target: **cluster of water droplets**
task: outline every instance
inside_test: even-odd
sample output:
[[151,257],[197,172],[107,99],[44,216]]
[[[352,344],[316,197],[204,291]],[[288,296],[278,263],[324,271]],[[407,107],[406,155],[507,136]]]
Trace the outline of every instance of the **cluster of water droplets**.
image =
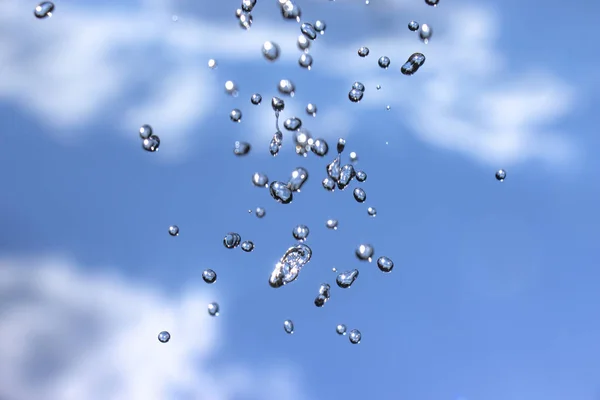
[[149,125],[145,124],[140,127],[139,131],[139,135],[142,140],[142,148],[149,152],[155,152],[159,149],[160,143],[160,138],[153,133],[153,128]]

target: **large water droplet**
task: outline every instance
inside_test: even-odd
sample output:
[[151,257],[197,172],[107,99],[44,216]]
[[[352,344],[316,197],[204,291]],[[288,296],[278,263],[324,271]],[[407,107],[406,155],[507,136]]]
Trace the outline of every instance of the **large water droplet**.
[[318,32],[322,35],[323,35],[326,29],[326,24],[324,21],[318,20],[316,22],[315,20],[314,27],[317,32]]
[[292,171],[291,176],[288,182],[288,186],[291,191],[295,192],[299,192],[304,184],[305,184],[309,176],[306,169],[301,167],[297,167]]
[[347,330],[346,325],[342,324],[338,324],[336,327],[336,333],[339,335],[345,335]]
[[354,282],[359,275],[359,273],[358,269],[354,269],[345,272],[339,273],[336,279],[336,281],[337,285],[341,288],[349,288]]
[[262,96],[258,93],[254,93],[251,97],[251,103],[254,105],[259,105],[262,101]]
[[174,237],[179,235],[179,227],[176,225],[171,225],[168,230],[169,234]]
[[270,183],[269,189],[270,193],[273,199],[280,203],[284,204],[288,204],[292,202],[293,198],[293,192],[284,182],[274,181]]
[[363,46],[359,48],[357,52],[360,57],[364,57],[368,56],[369,52],[370,52],[368,48],[369,47]]
[[271,287],[276,288],[280,287],[292,282],[297,279],[302,268],[304,266],[309,262],[312,256],[312,250],[306,244],[299,244],[289,248],[282,257],[273,270],[269,279],[269,283]]
[[293,237],[297,240],[301,241],[305,241],[307,238],[309,234],[309,228],[305,225],[297,225],[292,231]]
[[203,271],[202,275],[202,279],[203,279],[205,283],[210,284],[214,283],[216,281],[217,277],[217,275],[215,271],[211,269],[207,269]]
[[139,134],[141,139],[148,139],[153,133],[152,127],[150,125],[144,124],[146,125],[142,125],[139,130]]
[[502,169],[499,169],[495,174],[496,179],[501,182],[503,182],[506,177],[506,171]]
[[224,237],[223,242],[224,246],[229,249],[232,249],[240,245],[241,240],[241,236],[239,234],[230,232]]
[[285,107],[285,103],[283,99],[277,97],[273,97],[271,101],[271,105],[273,110],[277,113],[283,111]]
[[427,45],[433,33],[431,27],[427,24],[422,24],[420,28],[419,35],[420,39]]
[[245,241],[240,245],[241,249],[245,252],[251,252],[254,250],[255,246],[253,242],[251,241]]
[[360,203],[362,203],[366,200],[367,196],[365,191],[361,188],[355,188],[353,191],[353,195],[356,201]]
[[323,139],[316,139],[312,144],[311,148],[312,152],[318,156],[322,157],[326,155],[327,155],[329,147],[328,146],[327,142]]
[[401,73],[408,76],[412,75],[424,64],[425,60],[425,56],[420,53],[413,53],[408,59],[406,63],[401,67]]
[[390,58],[386,56],[383,56],[378,59],[378,64],[381,68],[386,69],[388,68],[391,62]]
[[330,285],[325,283],[324,283],[322,284],[321,284],[319,289],[319,293],[315,299],[314,302],[315,306],[319,307],[323,307],[326,302],[330,299]]
[[361,333],[360,331],[356,329],[352,329],[349,334],[349,341],[353,344],[359,344],[361,341]]
[[305,51],[306,53],[309,49],[311,44],[311,42],[305,35],[301,34],[298,38],[297,41],[297,45],[299,49]]
[[[334,160],[329,164],[327,165],[326,170],[329,178],[330,178],[335,182],[337,182],[340,178],[341,170],[340,159],[340,155],[338,154]],[[339,151],[339,147],[338,145],[338,149]]]
[[316,39],[317,35],[317,33],[313,25],[309,23],[302,23],[301,27],[301,31],[305,36],[311,40],[312,40]]
[[252,177],[252,184],[258,187],[267,187],[269,180],[267,175],[262,173],[257,172],[255,173],[254,173]]
[[419,28],[419,23],[416,21],[413,20],[408,23],[408,29],[413,32],[418,30]]
[[355,253],[356,257],[360,260],[363,261],[367,261],[371,262],[374,253],[374,249],[372,245],[366,244],[361,244],[356,248]]
[[363,92],[365,91],[365,85],[358,81],[353,83],[352,88],[353,89]]
[[250,152],[251,148],[250,144],[246,142],[236,141],[234,144],[234,154],[237,156],[242,156],[246,155]]
[[147,151],[150,152],[154,152],[158,151],[160,144],[160,138],[156,135],[152,135],[148,138],[143,140],[142,143],[142,148]]
[[48,1],[47,1],[39,3],[36,7],[35,6],[34,13],[35,17],[39,19],[43,19],[47,17],[51,17],[55,7],[53,3]]
[[338,180],[337,185],[340,190],[344,190],[349,184],[354,177],[355,176],[355,172],[354,168],[351,164],[347,164],[342,167],[340,171],[340,175]]
[[377,265],[380,270],[385,273],[387,273],[391,272],[394,266],[394,265],[393,261],[389,258],[385,256],[382,256],[377,259]]
[[292,117],[285,120],[283,126],[284,124],[284,128],[290,131],[295,131],[299,129],[302,125],[302,123],[301,119],[296,117]]
[[304,53],[302,54],[301,54],[298,60],[298,64],[303,68],[305,68],[309,70],[312,68],[313,61],[313,57],[310,54]]
[[326,226],[328,229],[337,230],[338,226],[338,221],[335,219],[328,219],[326,222]]
[[279,81],[278,85],[278,89],[279,93],[293,97],[295,93],[295,86],[290,80],[284,79]]
[[213,302],[208,305],[208,312],[210,316],[218,316],[219,314],[220,308],[218,303],[214,302]]
[[265,58],[270,61],[274,61],[278,59],[280,54],[280,47],[275,43],[271,41],[267,41],[263,43],[262,48],[262,53]]
[[352,102],[357,103],[361,101],[364,95],[364,92],[356,89],[351,89],[349,93],[348,92],[348,97]]
[[170,342],[169,341],[171,337],[170,333],[166,331],[162,331],[158,334],[158,338],[159,342],[164,343]]
[[284,327],[284,331],[289,334],[293,334],[294,332],[294,325],[292,320],[286,320],[283,325]]

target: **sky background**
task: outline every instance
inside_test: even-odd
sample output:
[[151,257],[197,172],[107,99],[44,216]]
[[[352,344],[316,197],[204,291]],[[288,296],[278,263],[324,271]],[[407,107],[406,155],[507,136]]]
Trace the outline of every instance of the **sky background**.
[[[241,29],[234,13],[239,1],[145,0],[57,1],[53,17],[41,21],[32,16],[36,2],[0,0],[0,249],[0,400],[283,400],[378,399],[458,400],[600,400],[600,331],[598,281],[600,277],[600,196],[598,146],[600,76],[596,26],[600,7],[591,1],[442,1],[434,9],[420,0],[299,0],[303,22],[326,21],[326,32],[312,43],[313,68],[309,71],[298,66],[299,23],[282,19],[276,0],[257,0],[250,31]],[[282,153],[273,159],[267,150],[276,123],[269,103],[280,79],[292,79],[297,95],[287,99],[282,119],[298,115],[314,138],[325,138],[333,151],[337,137],[347,138],[344,164],[352,150],[359,154],[355,168],[368,172],[368,180],[343,191],[326,192],[320,184],[334,155],[301,157],[294,153],[292,133],[285,131]],[[273,266],[294,241],[292,228],[307,224],[313,257],[295,282],[276,290],[266,283]],[[299,165],[309,170],[309,179],[290,205],[277,204],[265,189],[253,187],[250,177],[257,171],[284,182]],[[396,263],[392,274],[382,274],[373,263],[357,261],[353,251],[361,243],[373,244],[376,258],[385,254]],[[157,153],[144,152],[137,130],[149,123],[162,141]],[[225,249],[221,239],[230,231],[257,245],[253,253]],[[398,70],[413,52],[425,53],[426,64],[410,78]],[[334,267],[341,271],[359,268],[360,276],[349,290],[336,287]],[[426,46],[406,25],[412,20],[431,25],[434,35]],[[262,58],[261,44],[268,39],[280,44],[281,58],[271,63]],[[358,346],[334,332],[339,322],[363,332]],[[321,309],[312,304],[321,283],[332,284],[331,300]],[[364,99],[356,105],[346,97],[354,80],[366,85]],[[249,141],[254,147],[245,158],[232,155],[235,140]],[[200,277],[206,267],[217,271],[217,283],[208,286]],[[227,79],[239,84],[239,97],[228,96],[223,89]],[[364,187],[368,201],[359,205],[351,195],[354,187]],[[287,336],[282,327],[284,319],[293,319],[296,333]],[[388,71],[377,67],[377,59],[386,54],[392,61]],[[173,335],[169,344],[158,343],[157,334],[166,329]],[[239,125],[228,119],[233,107],[244,113]],[[208,316],[208,302],[220,303],[219,317]],[[316,118],[303,112],[308,102],[318,105]],[[324,227],[328,218],[340,220],[336,232]],[[260,206],[267,210],[263,220],[248,212]],[[264,97],[259,107],[249,102],[255,91]],[[167,234],[171,223],[181,227],[178,238]],[[493,175],[501,167],[508,173],[502,184]],[[358,47],[369,46],[370,56],[358,58]],[[368,206],[377,208],[377,218],[367,216]],[[219,68],[206,67],[212,57]]]

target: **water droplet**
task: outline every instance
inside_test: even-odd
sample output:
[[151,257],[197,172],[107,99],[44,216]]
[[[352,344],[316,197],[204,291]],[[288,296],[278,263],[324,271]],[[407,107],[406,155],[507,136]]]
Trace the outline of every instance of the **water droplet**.
[[305,266],[310,260],[312,256],[312,250],[306,244],[299,244],[289,248],[282,257],[273,270],[269,279],[269,283],[271,287],[276,288],[283,286],[296,280],[303,266]]
[[381,85],[377,85],[376,88],[376,90],[380,90],[381,89]]
[[330,299],[330,285],[325,283],[324,283],[322,284],[321,284],[319,289],[319,293],[315,299],[314,302],[315,306],[319,307],[323,307],[326,302]]
[[139,130],[139,134],[141,139],[148,139],[152,134],[153,133],[152,128],[150,125],[144,124],[146,125],[142,125]]
[[330,192],[334,191],[335,187],[336,184],[334,180],[328,177],[327,177],[323,179],[322,184],[323,188]]
[[350,164],[345,164],[341,169],[337,185],[340,190],[344,190],[349,184],[354,177],[355,176],[355,172],[354,167]]
[[304,53],[302,54],[301,54],[298,60],[298,62],[300,66],[309,70],[312,68],[313,58],[310,54]]
[[358,259],[362,261],[367,261],[371,262],[374,252],[374,247],[368,244],[360,244],[356,249],[355,254]]
[[211,69],[216,69],[218,65],[216,60],[214,59],[209,59],[208,63],[208,67]]
[[279,93],[293,97],[295,93],[295,86],[290,80],[284,79],[279,81],[278,85],[278,89]]
[[280,203],[284,204],[288,204],[292,202],[293,198],[293,193],[284,182],[274,181],[270,183],[269,189],[270,193],[273,199]]
[[295,150],[297,154],[306,157],[307,153],[310,149],[313,142],[312,138],[309,132],[304,129],[300,129],[294,133],[293,137],[295,145]]
[[230,117],[231,121],[238,123],[241,122],[242,114],[242,112],[238,109],[233,109],[230,113]]
[[387,112],[388,111],[392,108],[388,105],[386,107]]
[[388,68],[391,62],[390,58],[386,56],[383,56],[378,59],[378,64],[381,68],[386,69]]
[[357,103],[361,101],[363,97],[364,93],[364,92],[355,89],[351,89],[348,95],[348,97],[352,102]]
[[239,234],[235,233],[229,233],[223,238],[223,243],[226,248],[231,249],[235,248],[239,245],[241,241],[241,237]]
[[267,41],[263,43],[262,48],[262,53],[265,58],[270,61],[274,61],[278,59],[280,54],[280,47],[275,43],[271,41]]
[[328,219],[326,222],[326,226],[328,229],[337,230],[338,226],[338,221],[335,219]]
[[425,2],[427,5],[436,7],[438,5],[439,1],[440,0],[425,0]]
[[368,215],[372,217],[376,217],[377,216],[377,212],[375,208],[371,207],[368,207],[367,210]]
[[288,188],[293,192],[300,192],[301,188],[306,182],[309,176],[306,169],[301,167],[297,167],[292,171],[291,176],[288,182]]
[[296,117],[292,117],[285,120],[283,126],[284,124],[284,128],[290,131],[295,131],[299,129],[302,125],[302,120]]
[[160,144],[160,138],[156,135],[152,135],[148,138],[143,140],[142,145],[143,149],[149,152],[154,152],[158,151]]
[[284,327],[284,331],[289,334],[293,334],[294,332],[294,326],[293,321],[289,320],[285,320],[283,325]]
[[297,45],[299,49],[305,51],[305,52],[309,50],[311,43],[311,42],[307,37],[302,34],[298,37],[297,41]]
[[338,154],[340,154],[344,151],[346,143],[346,140],[343,138],[339,138],[337,144],[337,150]]
[[326,155],[327,155],[329,147],[328,146],[327,142],[323,139],[315,139],[311,147],[312,152],[318,156],[322,157]]
[[424,64],[425,60],[425,56],[420,53],[413,53],[408,59],[406,63],[401,67],[401,73],[408,76],[412,75]]
[[257,172],[253,174],[252,178],[252,182],[255,186],[260,187],[267,187],[269,182],[268,176],[267,175],[262,173]]
[[337,277],[336,280],[337,285],[341,288],[349,288],[354,282],[359,275],[359,273],[358,269],[354,269],[352,270],[340,273]]
[[432,30],[427,23],[420,26],[419,36],[420,38],[426,45],[428,43],[432,35]]
[[256,4],[256,0],[242,0],[241,6],[243,11],[247,12],[251,12]]
[[269,146],[269,150],[272,156],[276,156],[279,152],[280,149],[282,145],[283,136],[281,132],[277,131],[273,136],[273,137],[270,142]]
[[226,81],[225,86],[226,93],[234,97],[237,97],[238,95],[238,88],[236,84],[233,81],[229,80],[230,81]]
[[258,218],[262,218],[266,215],[266,211],[265,209],[261,207],[257,207],[255,213],[257,217]]
[[242,156],[246,155],[250,152],[251,148],[250,144],[246,142],[236,141],[234,144],[234,154],[238,156]]
[[317,35],[317,33],[313,25],[309,23],[302,23],[301,27],[301,31],[305,36],[311,40],[312,40],[316,39]]
[[282,16],[286,19],[291,19],[296,20],[298,23],[302,14],[300,8],[294,1],[290,0],[285,1],[281,0],[279,2],[281,6],[281,10]]
[[273,97],[271,101],[271,104],[272,108],[276,113],[279,112],[283,111],[285,107],[285,103],[283,99],[277,97]]
[[216,281],[217,277],[217,275],[215,271],[211,269],[207,269],[203,271],[202,275],[202,279],[203,279],[205,283],[210,284],[214,283]]
[[218,303],[214,302],[213,302],[208,305],[208,312],[210,316],[218,316],[220,308]]
[[377,259],[377,265],[380,270],[385,273],[387,273],[391,272],[394,266],[394,265],[393,261],[389,258],[385,256],[382,256]]
[[236,18],[238,18],[239,19],[241,15],[242,15],[244,11],[240,8],[238,8],[237,10],[236,8],[235,14]]
[[240,245],[241,249],[245,252],[251,252],[254,250],[255,246],[253,242],[251,241],[245,241]]
[[419,28],[419,23],[416,21],[413,20],[408,23],[408,29],[413,32],[418,30]]
[[259,105],[262,101],[262,96],[258,93],[254,93],[251,97],[251,103],[254,105]]
[[246,12],[243,12],[239,17],[239,21],[240,27],[247,30],[251,28],[253,22],[253,18],[251,14]]
[[366,181],[367,177],[367,174],[363,171],[357,171],[356,173],[356,177],[357,181],[362,182]]
[[332,272],[337,272],[337,270],[334,266],[332,269]]
[[356,152],[351,152],[349,155],[350,161],[354,163],[356,163],[358,160],[358,156]]
[[317,113],[317,107],[316,105],[312,103],[308,103],[306,107],[306,112],[307,114],[312,116],[315,117]]
[[339,335],[345,335],[346,333],[347,328],[346,327],[344,324],[338,324],[336,327],[336,333]]
[[501,182],[503,182],[506,177],[506,173],[505,170],[501,169],[495,173],[495,175],[496,179]]
[[361,333],[360,331],[356,329],[352,329],[349,334],[349,341],[353,344],[359,344],[361,341]]
[[314,27],[316,31],[323,35],[326,29],[326,24],[324,21],[318,20],[314,23]]
[[[340,179],[341,171],[340,160],[340,156],[338,153],[338,155],[331,163],[327,165],[326,170],[329,178],[330,178],[335,182],[336,182]],[[340,147],[338,145],[338,151]]]
[[293,237],[297,240],[301,241],[305,241],[307,238],[309,234],[309,228],[305,225],[298,225],[292,230]]
[[363,46],[359,48],[357,52],[360,57],[364,57],[368,56],[369,52],[369,51],[368,47]]
[[353,89],[363,92],[365,91],[365,85],[360,82],[354,82],[352,86],[352,90]]
[[177,225],[171,225],[168,230],[169,234],[174,237],[179,235],[179,229]]
[[366,199],[366,192],[361,188],[355,188],[353,192],[353,195],[356,201],[360,203],[363,203]]
[[34,13],[35,17],[39,19],[43,19],[47,17],[51,17],[55,7],[53,3],[48,1],[47,1],[39,3],[36,7],[35,6]]
[[170,333],[166,331],[162,331],[158,334],[158,338],[159,342],[164,343],[170,342],[169,341],[171,337]]

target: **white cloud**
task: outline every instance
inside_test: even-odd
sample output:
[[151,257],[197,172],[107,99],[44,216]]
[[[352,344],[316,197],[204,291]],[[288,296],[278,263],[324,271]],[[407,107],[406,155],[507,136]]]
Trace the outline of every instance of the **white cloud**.
[[[0,330],[4,339],[0,342],[0,398],[15,400],[92,400],[171,399],[226,400],[242,394],[265,399],[301,399],[296,377],[285,367],[275,365],[272,371],[239,365],[216,366],[210,359],[218,354],[218,346],[222,341],[217,322],[205,312],[209,299],[194,290],[185,291],[180,297],[170,298],[153,288],[125,282],[116,275],[82,273],[74,264],[59,258],[31,258],[27,259],[0,259]],[[172,340],[166,344],[158,343],[157,333],[166,329],[172,333]]]

